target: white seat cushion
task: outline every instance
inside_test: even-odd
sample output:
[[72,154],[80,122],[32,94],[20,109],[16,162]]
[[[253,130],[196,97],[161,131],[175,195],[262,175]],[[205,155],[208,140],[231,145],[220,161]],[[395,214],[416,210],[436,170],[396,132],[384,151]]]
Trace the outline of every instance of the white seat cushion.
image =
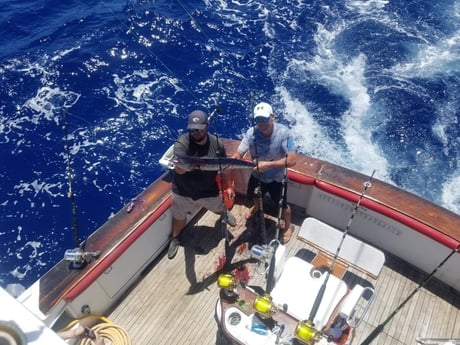
[[[309,318],[311,310],[313,306],[319,291],[325,279],[326,273],[318,278],[313,278],[311,274],[313,267],[310,263],[297,257],[292,257],[287,260],[280,277],[275,286],[271,295],[274,302],[278,305],[287,305],[287,312],[301,321]],[[347,285],[335,276],[330,275],[327,284],[320,306],[315,316],[313,321],[317,329],[321,329],[326,325],[334,310],[348,291]]]

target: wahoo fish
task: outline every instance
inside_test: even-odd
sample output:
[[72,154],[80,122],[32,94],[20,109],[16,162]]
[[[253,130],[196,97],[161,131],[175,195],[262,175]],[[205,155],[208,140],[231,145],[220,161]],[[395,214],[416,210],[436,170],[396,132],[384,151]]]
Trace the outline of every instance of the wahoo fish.
[[221,169],[252,169],[255,167],[255,163],[248,161],[234,158],[220,157],[213,157],[201,156],[203,157],[193,156],[184,155],[182,156],[175,156],[173,159],[173,163],[184,169],[189,171],[194,169],[206,171],[218,171]]

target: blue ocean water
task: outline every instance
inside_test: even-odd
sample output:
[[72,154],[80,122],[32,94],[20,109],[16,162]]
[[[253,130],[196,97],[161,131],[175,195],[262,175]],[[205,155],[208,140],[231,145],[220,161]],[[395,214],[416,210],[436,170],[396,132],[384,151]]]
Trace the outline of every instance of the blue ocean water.
[[[28,0],[21,1],[3,0],[0,18],[0,215],[0,285],[4,287],[26,287],[62,258],[65,249],[74,247],[67,158],[64,146],[69,145],[79,233],[82,240],[163,172],[157,162],[164,151],[185,128],[186,114],[197,108],[212,111],[217,102],[222,110],[216,117],[211,128],[222,136],[236,138],[250,125],[249,114],[256,101],[267,101],[273,104],[278,120],[291,126],[300,152],[369,174],[375,169],[377,178],[399,186],[460,214],[460,139],[460,2],[452,0],[369,0],[275,1],[171,0],[88,0],[84,1]],[[64,124],[70,134],[65,137]]]

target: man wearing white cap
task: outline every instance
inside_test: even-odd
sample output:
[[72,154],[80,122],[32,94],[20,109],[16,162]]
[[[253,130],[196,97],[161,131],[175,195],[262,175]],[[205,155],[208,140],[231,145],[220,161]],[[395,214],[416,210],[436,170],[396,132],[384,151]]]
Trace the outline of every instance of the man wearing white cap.
[[[254,205],[248,217],[252,216],[259,208],[258,198],[254,191],[260,182],[263,197],[268,192],[275,205],[279,205],[281,197],[282,187],[282,183],[284,176],[284,167],[293,167],[296,163],[296,152],[294,142],[288,127],[282,124],[275,122],[275,116],[272,108],[270,104],[263,102],[256,105],[253,113],[255,126],[248,129],[243,138],[233,158],[242,159],[245,153],[249,151],[252,158],[256,160],[257,164],[252,173],[248,183],[247,196],[254,201]],[[287,243],[292,236],[291,223],[291,210],[287,202],[287,195],[285,190],[282,202],[282,212],[281,216],[284,223],[284,229],[281,235],[281,243]]]
[[[227,212],[227,221],[229,226],[236,226],[236,220],[234,216],[226,210],[223,200],[219,196],[219,189],[216,179],[217,171],[206,171],[181,165],[181,163],[176,163],[174,167],[174,176],[172,190],[172,204],[171,209],[173,217],[172,228],[172,237],[169,245],[168,254],[169,259],[174,258],[180,245],[178,237],[185,226],[187,213],[191,213],[203,207],[215,213],[223,215]],[[226,157],[225,148],[215,135],[208,133],[209,124],[207,115],[204,111],[196,110],[189,114],[187,130],[188,128],[188,133],[181,135],[176,141],[174,145],[174,156],[218,157],[216,156]],[[223,175],[224,185],[231,186],[229,173],[224,171]],[[232,187],[228,187],[226,191],[229,198],[233,198],[235,193]]]

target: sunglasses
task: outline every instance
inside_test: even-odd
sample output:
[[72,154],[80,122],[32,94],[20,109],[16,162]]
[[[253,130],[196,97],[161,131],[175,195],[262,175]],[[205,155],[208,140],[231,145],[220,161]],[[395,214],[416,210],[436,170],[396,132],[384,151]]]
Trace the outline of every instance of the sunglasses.
[[202,133],[206,131],[206,129],[190,129],[188,130],[192,133]]
[[256,118],[255,116],[255,122],[258,123],[265,123],[269,122],[270,118],[270,117],[257,116]]

